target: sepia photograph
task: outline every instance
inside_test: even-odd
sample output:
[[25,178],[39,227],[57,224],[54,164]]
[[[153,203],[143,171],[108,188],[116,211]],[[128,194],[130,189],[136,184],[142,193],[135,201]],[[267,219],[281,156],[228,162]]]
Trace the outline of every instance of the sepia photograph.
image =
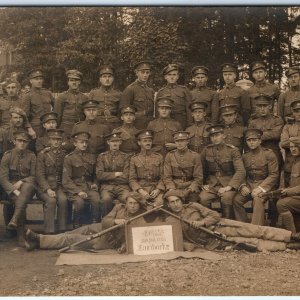
[[0,297],[20,296],[299,296],[300,240],[300,6],[129,6],[0,6]]

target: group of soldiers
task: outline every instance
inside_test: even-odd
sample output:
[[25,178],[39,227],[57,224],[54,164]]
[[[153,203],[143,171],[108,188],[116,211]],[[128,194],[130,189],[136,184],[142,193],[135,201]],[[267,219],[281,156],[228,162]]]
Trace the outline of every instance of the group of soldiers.
[[[212,214],[215,222],[220,220],[210,209],[213,202],[220,201],[223,218],[265,226],[265,213],[266,195],[280,187],[280,175],[284,173],[284,181],[277,204],[279,226],[296,235],[295,215],[300,212],[300,132],[300,94],[300,67],[290,67],[286,72],[290,89],[282,94],[277,86],[268,82],[266,64],[261,61],[253,62],[249,68],[255,83],[247,91],[236,85],[238,74],[237,66],[230,63],[222,64],[221,69],[225,85],[218,93],[207,86],[209,71],[206,66],[197,66],[192,69],[191,76],[196,86],[191,90],[177,83],[180,75],[179,65],[168,64],[161,72],[167,84],[157,92],[147,85],[151,72],[151,61],[140,61],[134,67],[137,79],[122,92],[113,88],[115,69],[111,66],[102,66],[99,70],[100,87],[93,89],[87,96],[79,91],[83,74],[77,70],[66,71],[69,89],[54,98],[49,90],[43,88],[43,74],[41,70],[34,70],[29,73],[31,89],[20,97],[20,85],[15,79],[7,80],[4,86],[5,95],[0,100],[0,154],[2,158],[0,168],[0,182],[4,195],[14,206],[5,205],[4,212],[8,230],[17,230],[20,244],[25,245],[24,226],[27,204],[35,195],[44,202],[44,231],[47,235],[67,231],[68,205],[72,204],[74,230],[81,230],[85,202],[89,202],[91,207],[91,223],[96,224],[113,214],[117,221],[126,217],[116,218],[116,210],[120,209],[128,215],[127,202],[133,199],[147,207],[160,206],[166,199],[171,210],[176,213],[177,205],[172,197],[178,198],[190,209],[196,206],[202,214],[201,226],[211,226],[204,217]],[[253,201],[253,216],[249,221],[244,205],[249,201]]]

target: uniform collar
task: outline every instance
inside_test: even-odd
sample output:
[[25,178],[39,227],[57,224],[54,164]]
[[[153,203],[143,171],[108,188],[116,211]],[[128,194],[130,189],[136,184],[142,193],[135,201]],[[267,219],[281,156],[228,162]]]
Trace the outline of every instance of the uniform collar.
[[203,121],[199,121],[194,123],[196,127],[197,126],[198,127],[204,124],[205,122],[205,120],[201,120]]
[[233,83],[229,84],[225,84],[225,88],[227,89],[231,89],[235,87],[236,85],[234,81]]
[[176,83],[167,83],[167,85],[165,85],[169,88],[172,88],[173,89],[177,87],[179,85]]
[[261,145],[259,146],[255,149],[254,150],[250,150],[250,152],[253,154],[251,155],[256,155],[260,152],[262,148]]
[[85,120],[88,125],[92,125],[96,124],[96,119],[92,120]]
[[265,79],[264,81],[260,82],[256,82],[255,85],[257,87],[262,87],[266,86],[267,83]]
[[212,144],[214,145],[213,146],[215,149],[220,150],[225,146],[225,142],[223,142],[217,145]]
[[69,89],[68,91],[72,94],[78,94],[79,93],[79,89]]
[[187,154],[188,148],[187,146],[185,149],[181,150],[177,149],[177,153],[180,155],[184,155],[186,152]]
[[118,155],[120,152],[120,150],[112,151],[110,149],[110,154],[114,156]]
[[133,124],[123,124],[122,127],[123,128],[129,129],[134,127]]
[[138,84],[143,87],[146,87],[147,86],[147,82],[142,82],[137,79],[136,82]]
[[140,154],[144,156],[147,156],[151,154],[151,149],[149,150],[141,149]]
[[100,86],[100,90],[105,91],[103,92],[108,92],[112,90],[113,89],[112,86],[113,85],[109,86]]
[[204,86],[200,86],[196,88],[197,90],[202,91],[208,88],[207,87],[206,85]]
[[296,91],[294,92],[299,91],[300,91],[300,85],[293,87],[290,88],[291,91]]

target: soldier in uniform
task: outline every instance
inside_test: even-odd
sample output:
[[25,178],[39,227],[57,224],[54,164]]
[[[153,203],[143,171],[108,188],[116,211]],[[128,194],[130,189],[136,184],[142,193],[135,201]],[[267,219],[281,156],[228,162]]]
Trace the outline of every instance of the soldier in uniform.
[[121,96],[120,109],[125,106],[132,105],[137,109],[136,115],[135,126],[139,129],[145,129],[150,121],[153,120],[154,108],[154,90],[147,85],[148,80],[151,73],[151,66],[149,61],[142,61],[135,64],[135,73],[137,77],[137,80],[125,88]]
[[254,80],[254,85],[247,90],[248,96],[249,94],[251,109],[251,113],[254,113],[256,108],[255,99],[257,96],[262,95],[266,95],[270,97],[271,99],[271,104],[272,110],[274,107],[274,112],[277,116],[277,100],[280,94],[280,91],[278,86],[274,84],[269,83],[266,79],[267,74],[266,65],[263,61],[254,61],[250,66],[251,73]]
[[207,86],[208,76],[209,71],[207,67],[203,66],[196,66],[191,70],[192,80],[196,83],[196,87],[191,92],[192,98],[192,102],[205,102],[207,105],[206,113],[206,117],[208,121],[214,124],[218,123],[219,111],[219,104],[218,93]]
[[187,201],[191,202],[195,202],[199,201],[199,193],[203,183],[203,173],[202,166],[199,154],[189,149],[188,150],[189,136],[189,132],[183,131],[179,131],[174,134],[174,138],[177,149],[169,152],[166,156],[164,166],[164,182],[167,190],[180,189],[185,193]]
[[118,200],[122,203],[126,202],[127,195],[130,189],[128,184],[129,166],[129,154],[124,153],[119,150],[122,140],[119,133],[112,133],[106,136],[107,143],[109,146],[109,151],[100,154],[97,159],[96,170],[96,174],[98,182],[100,185],[101,215],[103,217],[110,212],[113,206],[113,200]]
[[27,149],[30,139],[29,134],[25,131],[18,131],[14,133],[15,141],[14,139],[15,148],[5,152],[2,158],[0,168],[0,184],[8,196],[9,200],[13,202],[15,207],[13,215],[7,227],[10,229],[17,229],[19,246],[24,246],[24,226],[26,215],[26,210],[27,202],[31,200],[35,193],[35,180],[36,158],[35,154],[28,150]]
[[139,147],[137,143],[136,135],[139,131],[134,125],[136,109],[134,106],[128,105],[129,106],[125,106],[120,109],[121,119],[123,122],[122,126],[119,127],[114,129],[112,133],[120,133],[120,136],[122,140],[122,143],[120,147],[120,150],[128,154],[134,154],[138,152],[139,152]]
[[138,144],[141,149],[140,153],[132,156],[130,160],[129,175],[129,185],[132,190],[139,193],[146,200],[153,201],[157,205],[161,205],[163,202],[162,198],[165,188],[163,181],[163,157],[158,153],[152,152],[153,132],[149,130],[141,130],[137,135]]
[[237,66],[230,63],[226,63],[221,66],[221,70],[223,75],[223,77],[225,84],[223,88],[219,92],[219,107],[228,104],[233,104],[237,105],[238,111],[239,112],[238,119],[240,123],[246,124],[249,117],[250,111],[249,102],[247,94],[242,88],[236,86],[235,81],[237,77]]
[[242,154],[244,146],[244,131],[245,129],[243,125],[237,121],[238,114],[237,110],[237,106],[234,104],[224,104],[226,105],[220,107],[220,112],[222,120],[221,124],[225,125],[224,126],[225,139],[225,143],[230,144],[238,148],[241,154]]
[[56,206],[57,208],[58,231],[63,233],[66,229],[68,201],[62,186],[62,181],[63,163],[66,152],[61,148],[63,139],[63,131],[60,129],[49,129],[48,131],[49,147],[41,151],[37,156],[36,175],[36,180],[38,184],[38,196],[44,203],[44,232],[47,234],[51,234],[55,232],[55,224]]
[[157,108],[159,116],[154,120],[149,122],[147,129],[153,131],[153,144],[152,151],[160,153],[163,157],[171,150],[175,149],[176,147],[174,143],[173,134],[178,131],[182,130],[181,124],[175,120],[170,117],[173,108],[174,102],[169,98],[167,97],[157,98]]
[[279,166],[280,168],[282,165],[282,161],[283,161],[279,145],[280,136],[284,122],[280,117],[272,113],[272,98],[266,95],[260,95],[254,98],[256,108],[256,114],[252,116],[249,120],[248,128],[256,128],[262,130],[263,133],[262,138],[262,146],[269,149],[273,150],[278,160]]
[[214,125],[207,129],[209,133],[212,144],[209,145],[202,151],[201,156],[204,174],[206,181],[203,186],[200,195],[200,203],[206,207],[210,206],[213,201],[220,200],[222,208],[222,216],[231,219],[233,218],[232,201],[240,185],[244,182],[245,176],[245,171],[240,152],[235,146],[229,144],[225,144],[225,140],[224,125]]
[[100,66],[99,73],[99,77],[100,87],[94,89],[90,91],[89,98],[90,99],[98,101],[99,103],[98,115],[100,123],[108,125],[111,131],[120,125],[120,121],[118,117],[118,112],[119,104],[121,96],[121,92],[113,87],[115,69],[111,66],[105,66]]
[[87,151],[90,134],[87,132],[76,132],[72,135],[74,142],[75,150],[65,157],[63,165],[63,178],[62,182],[64,190],[67,192],[68,200],[72,201],[73,205],[73,220],[74,228],[77,228],[81,226],[81,215],[85,201],[90,202],[92,209],[92,222],[95,223],[99,222],[100,216],[100,197],[98,192],[98,188],[95,176],[95,169],[96,159],[95,155],[90,153]]
[[278,100],[278,115],[287,122],[288,122],[290,117],[290,122],[292,122],[292,114],[290,105],[294,100],[295,99],[300,98],[300,68],[296,66],[292,67],[290,67],[285,73],[286,76],[288,80],[289,85],[289,89],[285,92],[281,93]]
[[44,79],[43,75],[41,70],[34,70],[29,73],[29,78],[31,85],[31,89],[23,97],[22,103],[22,107],[24,110],[32,127],[36,134],[36,136],[40,136],[42,132],[42,128],[40,120],[41,115],[52,110],[54,103],[54,98],[52,94],[49,90],[42,88]]
[[243,160],[246,171],[246,180],[239,188],[239,193],[237,193],[233,200],[233,205],[235,217],[238,221],[248,222],[247,214],[244,208],[244,204],[253,199],[253,207],[252,224],[260,225],[264,225],[265,221],[264,219],[265,201],[261,196],[266,192],[272,191],[277,188],[279,181],[279,175],[277,158],[272,150],[261,147],[263,132],[258,129],[248,129],[245,133],[246,142],[250,150],[243,155]]
[[191,102],[192,97],[187,87],[177,84],[179,77],[179,66],[176,64],[168,64],[163,70],[163,75],[167,83],[166,85],[157,92],[157,99],[167,97],[173,99],[173,107],[171,117],[180,123],[182,128],[186,128],[191,122],[191,117],[189,109],[189,106]]
[[80,122],[76,123],[72,131],[72,136],[76,132],[80,131],[84,131],[89,133],[91,137],[88,143],[88,152],[97,155],[105,151],[106,147],[104,136],[109,134],[109,126],[99,123],[97,119],[98,107],[99,103],[94,100],[87,100],[82,103],[83,111],[85,116],[85,120]]
[[189,149],[190,149],[195,152],[200,153],[201,153],[205,146],[207,146],[210,142],[209,136],[207,131],[206,129],[212,125],[212,124],[207,121],[206,120],[206,111],[208,106],[207,102],[201,101],[196,100],[196,101],[191,103],[189,107],[192,113],[191,112],[194,122],[194,124],[186,128],[186,131],[189,132],[190,141],[189,142]]
[[82,103],[88,100],[88,97],[79,91],[82,78],[82,73],[77,70],[69,70],[65,73],[68,79],[68,83],[69,89],[58,96],[55,102],[54,109],[58,116],[58,127],[64,130],[64,134],[68,139],[71,135],[74,124],[85,119],[82,110]]

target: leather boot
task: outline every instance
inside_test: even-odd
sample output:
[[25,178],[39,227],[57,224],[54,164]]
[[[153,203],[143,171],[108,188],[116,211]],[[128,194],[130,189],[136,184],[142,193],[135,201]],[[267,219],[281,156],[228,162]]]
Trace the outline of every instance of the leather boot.
[[25,222],[26,218],[25,211],[23,210],[19,217],[19,222],[17,228],[17,237],[18,245],[21,247],[25,247]]
[[233,207],[230,205],[222,205],[222,217],[228,219],[233,219]]
[[296,233],[296,229],[293,216],[291,212],[289,211],[283,213],[281,213],[280,216],[283,228],[288,230],[292,232],[292,233]]
[[31,251],[37,248],[39,248],[40,244],[40,235],[34,232],[29,229],[27,229],[25,236],[26,241],[25,242],[25,246],[27,251]]
[[20,218],[23,213],[24,209],[19,207],[16,207],[13,215],[8,225],[6,226],[10,229],[16,229],[18,225]]
[[74,210],[73,215],[73,228],[76,229],[80,227],[81,227],[80,220],[80,216],[79,212],[78,212]]

